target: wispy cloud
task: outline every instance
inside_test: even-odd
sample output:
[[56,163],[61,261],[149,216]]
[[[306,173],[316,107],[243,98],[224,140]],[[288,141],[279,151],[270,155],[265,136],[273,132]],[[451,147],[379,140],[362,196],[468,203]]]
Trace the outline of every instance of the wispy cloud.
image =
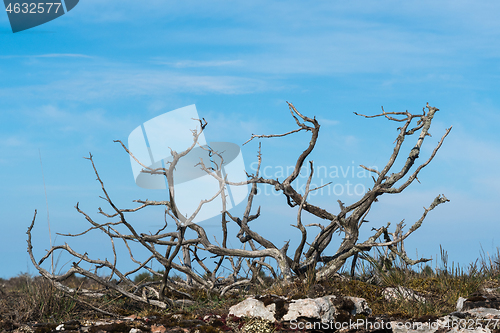
[[80,54],[60,53],[62,54],[53,53],[55,54],[49,54],[35,55],[32,57],[39,58],[93,58],[92,56],[81,54]]
[[100,130],[113,131],[118,128],[133,127],[128,123],[127,116],[112,114],[101,108],[95,107],[90,109],[80,108],[65,108],[61,107],[56,104],[47,104],[25,112],[33,125],[40,125],[55,138],[58,134],[71,133],[80,133],[86,135],[96,135]]
[[214,111],[204,112],[204,116],[208,122],[208,125],[206,131],[206,136],[210,138],[210,141],[231,141],[240,145],[251,137],[251,135],[260,131],[266,132],[271,130],[267,124],[261,121],[254,115],[243,115],[236,112],[227,112]]
[[238,66],[243,64],[243,60],[211,60],[205,61],[187,60],[183,60],[174,62],[164,61],[158,60],[153,63],[168,65],[175,68],[188,68],[211,67],[219,67]]
[[319,121],[320,125],[332,126],[337,125],[341,122],[337,120],[333,120],[324,118],[319,117],[321,118],[318,118],[318,123]]
[[[500,8],[500,4],[489,2],[474,5],[474,10],[470,10],[470,2],[442,1],[438,3],[428,0],[413,4],[409,3],[394,5],[394,1],[380,1],[375,5],[368,1],[360,1],[355,4],[345,3],[319,2],[306,6],[301,1],[290,1],[286,5],[261,1],[236,3],[231,1],[217,1],[211,4],[201,1],[167,4],[159,0],[148,1],[148,6],[138,6],[134,0],[124,0],[119,3],[91,0],[79,5],[78,10],[82,14],[71,19],[76,23],[81,24],[79,20],[98,21],[112,25],[114,30],[122,27],[118,21],[128,25],[132,22],[147,22],[161,19],[162,24],[152,28],[144,27],[128,32],[131,41],[140,36],[139,48],[150,43],[183,49],[189,40],[189,45],[199,47],[200,58],[192,60],[157,60],[174,68],[235,67],[241,68],[248,72],[282,74],[315,74],[372,73],[418,71],[426,67],[438,70],[446,75],[445,68],[453,74],[453,70],[499,53],[500,45],[494,42],[500,35],[500,23],[494,15]],[[231,60],[212,59],[221,53]],[[204,20],[209,20],[201,33],[199,27]],[[157,32],[165,36],[165,40],[158,41]],[[116,44],[119,48],[123,46],[117,38]],[[210,44],[209,52],[203,48]],[[424,23],[432,21],[432,26]]]
[[54,53],[50,54],[29,55],[8,55],[0,56],[1,59],[5,59],[24,58],[90,58],[88,59],[93,58],[95,57],[83,54],[60,53]]
[[20,138],[17,136],[10,136],[8,137],[0,138],[0,147],[5,148],[10,148],[22,146],[24,144],[24,140]]
[[184,74],[168,71],[145,69],[114,70],[109,68],[105,70],[97,69],[93,71],[77,71],[69,73],[54,74],[55,78],[46,84],[28,85],[20,87],[8,87],[0,89],[0,96],[5,96],[10,98],[14,96],[21,96],[25,98],[49,99],[55,96],[64,96],[69,100],[109,99],[124,96],[151,96],[166,95],[176,93],[191,93],[244,94],[275,89],[265,80],[239,76],[197,75]]

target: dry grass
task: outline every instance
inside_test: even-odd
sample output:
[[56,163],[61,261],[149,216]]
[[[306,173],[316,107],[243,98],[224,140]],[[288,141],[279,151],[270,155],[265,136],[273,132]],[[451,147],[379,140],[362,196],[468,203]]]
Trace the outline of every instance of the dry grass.
[[[90,319],[95,319],[109,316],[95,310],[97,308],[120,315],[128,315],[149,309],[143,305],[117,295],[110,294],[98,299],[86,298],[77,298],[56,288],[53,283],[39,276],[33,277],[27,274],[22,275],[6,280],[0,281],[0,319],[16,323],[34,322],[55,323],[71,320]],[[71,277],[67,284],[72,288],[95,289],[99,287],[93,284],[89,279]]]
[[[454,311],[458,297],[466,297],[484,288],[500,287],[500,252],[494,258],[483,256],[465,270],[459,267],[448,267],[446,252],[441,252],[441,265],[433,269],[423,266],[414,271],[401,263],[397,263],[389,270],[383,271],[375,264],[360,268],[355,278],[335,278],[318,284],[312,279],[308,279],[304,282],[296,282],[285,287],[276,284],[272,286],[238,290],[234,293],[225,297],[203,290],[191,291],[197,304],[183,309],[171,309],[163,310],[135,302],[120,296],[111,294],[99,299],[77,299],[58,290],[48,281],[40,277],[33,277],[25,274],[6,280],[0,280],[0,322],[48,322],[54,323],[76,319],[95,319],[106,315],[96,311],[93,307],[120,315],[128,315],[135,314],[140,316],[165,315],[180,311],[194,318],[207,314],[220,313],[227,313],[229,307],[244,299],[246,294],[274,294],[287,296],[294,299],[306,297],[318,297],[332,294],[366,298],[375,315],[385,315],[396,318],[407,318],[438,317]],[[425,302],[399,300],[388,302],[383,295],[384,288],[402,286],[413,290],[426,298]],[[72,277],[68,284],[73,288],[97,289],[96,285],[84,278]],[[140,280],[148,277],[141,275]]]
[[2,288],[2,292],[0,302],[1,316],[15,322],[42,321],[55,321],[67,319],[69,314],[79,310],[76,302],[59,291],[48,281],[40,277],[34,278],[26,274],[1,282]]
[[[307,280],[303,283],[296,283],[291,286],[274,286],[268,292],[289,297],[294,299],[306,297],[318,297],[329,294],[359,297],[366,299],[375,316],[384,315],[396,318],[413,319],[425,317],[439,317],[456,311],[456,305],[459,297],[467,297],[476,292],[481,291],[485,288],[500,288],[500,253],[498,249],[494,257],[483,255],[466,269],[448,265],[446,252],[441,250],[440,264],[433,269],[429,266],[422,266],[412,269],[400,261],[394,262],[390,270],[382,270],[380,266],[375,263],[362,267],[358,267],[358,275],[353,278],[344,273],[341,277],[317,284],[312,280]],[[408,288],[425,298],[425,302],[400,299],[389,301],[385,298],[383,292],[385,288],[400,286]]]

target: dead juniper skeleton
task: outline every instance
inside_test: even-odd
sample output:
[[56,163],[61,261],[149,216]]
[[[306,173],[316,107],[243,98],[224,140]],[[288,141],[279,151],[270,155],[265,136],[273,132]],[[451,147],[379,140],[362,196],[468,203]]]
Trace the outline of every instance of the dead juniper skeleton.
[[[405,233],[403,222],[397,225],[395,232],[389,232],[390,223],[375,230],[371,236],[362,242],[359,238],[359,231],[371,207],[378,197],[386,193],[400,193],[416,179],[421,170],[432,161],[452,127],[447,129],[427,160],[413,169],[424,141],[429,134],[431,123],[438,109],[427,104],[421,115],[408,112],[384,112],[371,116],[355,114],[367,118],[382,117],[400,123],[394,149],[385,167],[380,171],[360,165],[366,170],[372,173],[373,185],[358,201],[347,206],[338,199],[339,212],[335,215],[329,210],[336,209],[337,204],[327,209],[315,205],[308,200],[309,194],[319,188],[311,189],[311,182],[314,172],[314,163],[309,161],[309,174],[304,193],[299,193],[294,182],[316,144],[320,128],[319,122],[300,113],[292,104],[288,103],[291,115],[299,128],[283,134],[254,135],[249,139],[282,137],[303,131],[311,133],[311,138],[306,148],[297,159],[293,170],[289,176],[282,180],[261,177],[260,173],[262,158],[259,143],[258,164],[255,174],[247,174],[249,180],[237,183],[231,181],[221,171],[225,155],[204,146],[215,159],[209,163],[201,159],[198,166],[218,181],[220,189],[210,197],[200,202],[196,210],[189,216],[180,215],[175,201],[174,172],[177,162],[198,145],[198,139],[208,123],[199,119],[200,128],[193,131],[193,142],[189,148],[179,153],[171,151],[172,159],[167,168],[153,169],[143,164],[119,141],[130,156],[144,168],[141,172],[166,176],[169,189],[169,201],[134,200],[141,206],[131,209],[121,209],[116,206],[108,194],[97,171],[92,155],[88,156],[103,192],[104,196],[114,213],[106,213],[99,207],[99,213],[114,221],[105,223],[98,223],[76,205],[76,209],[92,226],[79,234],[65,234],[71,237],[77,237],[96,230],[102,231],[109,237],[113,252],[113,261],[88,258],[87,253],[79,253],[66,244],[54,246],[37,262],[32,251],[31,235],[37,211],[28,230],[28,251],[34,265],[43,276],[55,282],[56,286],[66,291],[85,294],[100,293],[86,290],[72,290],[61,283],[75,272],[96,281],[103,286],[135,300],[163,307],[167,307],[193,298],[187,291],[194,286],[224,294],[233,288],[251,284],[263,283],[261,273],[264,269],[272,274],[275,282],[288,283],[295,278],[302,279],[312,271],[317,281],[324,280],[336,274],[346,263],[347,259],[368,252],[372,247],[384,248],[394,257],[398,257],[410,266],[428,259],[410,260],[402,246],[404,240],[420,227],[428,212],[448,200],[444,195],[438,195],[415,223]],[[288,242],[280,248],[251,228],[250,223],[260,218],[260,207],[252,214],[252,207],[258,186],[271,186],[283,194],[289,206],[297,209],[296,220],[292,226],[298,229],[301,241],[298,246],[290,255]],[[165,226],[168,217],[175,222],[177,229],[173,232],[163,232],[165,227],[153,234],[139,233],[133,225],[127,221],[126,214],[136,212],[150,206],[163,206],[165,210]],[[222,242],[211,241],[203,227],[192,222],[204,205],[218,199],[221,205],[220,223],[222,232]],[[238,186],[251,186],[243,216],[234,216],[226,210],[227,185]],[[65,251],[77,260],[67,272],[61,275],[51,273],[40,266],[56,251]],[[131,271],[122,272],[118,269],[115,240],[121,240],[128,249],[130,258],[138,266]],[[416,134],[418,136],[401,169],[392,171],[405,139]],[[144,269],[155,275],[162,276],[160,281],[133,283],[132,275]],[[242,244],[239,248],[228,246],[228,223],[234,223],[240,228],[236,236]],[[148,251],[149,257],[142,260],[135,259],[129,242],[138,243]],[[344,236],[336,253],[325,253],[336,231]],[[322,223],[303,225],[302,218],[304,211],[320,219]],[[150,267],[154,259],[165,268],[160,274]],[[173,279],[169,276],[172,270],[185,275],[186,280]],[[213,268],[207,267],[205,254],[217,259]],[[230,264],[230,274],[220,277],[220,269]],[[308,232],[319,230],[311,243],[307,242]],[[111,273],[105,277],[97,273],[105,267]],[[81,267],[82,262],[93,265],[93,270]],[[203,270],[200,274],[192,264]],[[268,264],[273,259],[276,265]]]

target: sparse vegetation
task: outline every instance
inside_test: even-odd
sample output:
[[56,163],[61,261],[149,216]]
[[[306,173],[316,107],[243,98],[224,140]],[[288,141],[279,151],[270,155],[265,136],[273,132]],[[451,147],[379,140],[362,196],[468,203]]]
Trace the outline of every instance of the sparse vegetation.
[[[429,265],[412,268],[400,261],[394,262],[390,270],[381,270],[381,265],[376,264],[358,270],[359,274],[353,277],[343,274],[339,277],[320,282],[297,280],[286,288],[281,284],[273,284],[268,288],[253,286],[249,288],[241,288],[225,296],[202,289],[192,291],[194,303],[188,306],[178,306],[167,309],[161,309],[135,301],[110,291],[101,298],[77,298],[54,287],[50,281],[39,276],[35,277],[25,274],[6,280],[0,280],[0,307],[1,329],[10,330],[17,323],[37,321],[55,323],[71,320],[93,319],[101,317],[110,317],[110,313],[119,316],[126,316],[134,314],[141,317],[154,316],[167,318],[174,313],[180,313],[187,319],[201,318],[208,314],[219,314],[226,319],[229,307],[243,300],[245,295],[258,294],[276,294],[294,299],[306,297],[318,297],[330,294],[360,297],[366,299],[375,316],[384,315],[395,318],[414,319],[426,317],[439,317],[455,311],[456,303],[459,297],[467,297],[485,288],[500,288],[500,252],[492,257],[484,255],[466,269],[448,265],[446,252],[442,249],[440,263],[433,268]],[[382,294],[385,287],[407,287],[426,297],[426,303],[413,300],[387,301]],[[101,286],[87,278],[72,276],[68,283],[72,288],[81,289],[98,290]],[[135,277],[138,281],[156,281],[153,277],[140,274]]]

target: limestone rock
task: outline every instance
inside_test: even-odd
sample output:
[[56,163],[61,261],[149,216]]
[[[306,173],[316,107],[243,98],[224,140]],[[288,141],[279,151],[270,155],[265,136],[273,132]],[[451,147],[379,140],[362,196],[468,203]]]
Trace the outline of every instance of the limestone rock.
[[415,325],[420,323],[405,323],[410,325],[406,326],[396,322],[391,322],[392,329],[394,333],[432,333],[436,332],[443,333],[489,333],[497,331],[500,317],[500,299],[498,294],[487,293],[476,293],[467,298],[460,297],[457,302],[457,311],[440,318],[433,322],[421,323],[421,326]]
[[[230,314],[254,318],[260,318],[274,322],[279,321],[288,322],[305,320],[305,322],[311,324],[321,322],[342,323],[352,319],[357,315],[372,316],[372,311],[365,299],[353,297],[336,296],[332,295],[323,297],[292,300],[279,296],[269,295],[252,297],[241,303],[231,308]],[[498,289],[487,289],[471,295],[467,298],[460,297],[457,302],[456,312],[440,318],[421,319],[425,322],[405,322],[387,321],[384,316],[369,319],[375,322],[390,324],[393,333],[487,333],[498,332],[500,316],[500,293]],[[386,288],[383,293],[387,300],[402,300],[426,302],[425,298],[409,288],[399,286],[395,288]],[[365,328],[361,326],[353,329],[366,333],[372,333],[378,330],[375,325],[371,328]]]
[[466,301],[466,298],[460,297],[459,298],[457,302],[456,310],[459,312],[463,310],[463,306],[465,301]]
[[333,304],[333,300],[337,297],[335,296],[326,296],[320,298],[312,299],[308,298],[304,299],[294,300],[288,305],[288,312],[283,316],[282,320],[289,321],[295,320],[302,317],[313,319],[317,319],[323,322],[327,321],[334,320],[335,316],[337,312]]
[[495,319],[500,319],[500,309],[497,309],[480,307],[478,308],[470,309],[465,312],[468,313],[473,316],[478,318]]
[[372,311],[365,299],[356,297],[352,297],[348,296],[346,298],[351,300],[354,304],[355,308],[351,311],[351,315],[355,316],[356,315],[360,314],[364,315],[368,315],[368,316],[372,314]]
[[276,308],[274,303],[265,306],[263,302],[252,297],[251,297],[235,305],[230,308],[229,315],[233,315],[239,317],[257,317],[273,322],[277,321],[274,316]]
[[300,318],[304,318],[308,320],[315,320],[324,322],[335,321],[336,317],[341,314],[349,316],[354,316],[360,314],[367,315],[371,315],[372,311],[364,299],[355,297],[338,297],[333,295],[316,298],[307,298],[295,300],[289,300],[283,297],[272,295],[266,296],[257,296],[248,298],[244,301],[230,308],[229,314],[240,317],[260,318],[274,322],[277,320],[290,321],[296,320]]

